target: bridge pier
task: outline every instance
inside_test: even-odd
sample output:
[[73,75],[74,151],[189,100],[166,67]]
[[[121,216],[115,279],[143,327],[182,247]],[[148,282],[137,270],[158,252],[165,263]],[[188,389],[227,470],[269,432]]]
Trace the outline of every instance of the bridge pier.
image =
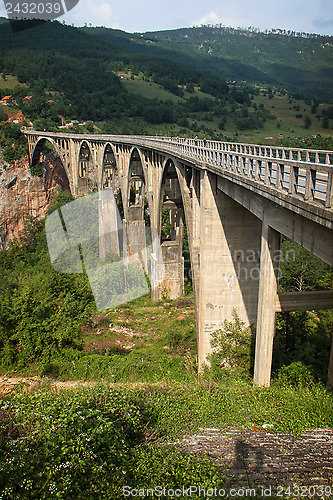
[[117,206],[112,189],[99,190],[99,204],[98,208],[99,214],[98,218],[99,228],[99,256],[101,260],[105,260],[106,254],[109,253],[116,254],[120,257],[121,252],[122,238],[121,222]]
[[147,255],[146,236],[146,232],[145,221],[142,219],[137,219],[131,220],[123,219],[123,259],[125,264],[134,263],[139,263],[147,274],[148,271]]
[[205,170],[201,172],[200,199],[200,236],[199,305],[198,309],[199,321],[199,329],[198,338],[199,370],[207,361],[207,357],[212,351],[210,342],[212,333],[223,326],[224,320],[233,321],[234,311],[248,325],[256,322],[259,279],[259,259],[261,232],[261,221],[217,188],[217,176]]
[[281,235],[276,231],[270,228],[264,219],[262,226],[260,261],[260,274],[256,336],[255,362],[254,369],[254,384],[260,386],[270,386],[273,344],[275,328],[275,318],[277,298],[278,275],[279,269],[279,259],[276,258],[280,249]]
[[[172,208],[170,210],[170,220],[171,230],[170,239],[164,240],[161,245],[164,270],[163,280],[160,285],[160,294],[162,297],[165,292],[171,300],[177,299],[184,294],[184,259],[182,254],[184,230],[183,221],[183,210],[171,203]],[[168,205],[164,204],[164,208]]]

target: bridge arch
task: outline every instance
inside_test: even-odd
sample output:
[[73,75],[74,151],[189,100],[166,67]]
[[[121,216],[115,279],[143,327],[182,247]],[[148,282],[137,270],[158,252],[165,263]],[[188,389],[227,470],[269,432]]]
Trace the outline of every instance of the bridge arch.
[[87,168],[87,164],[93,157],[91,146],[89,142],[87,141],[82,141],[79,147],[78,162],[78,174],[79,178],[85,176]]
[[[184,293],[184,265],[183,246],[184,232],[186,225],[186,219],[190,219],[189,206],[185,201],[185,195],[184,191],[185,181],[185,169],[181,163],[168,155],[164,160],[159,193],[159,205],[158,210],[159,214],[158,231],[161,243],[165,275],[161,285],[162,293],[167,292],[170,298],[177,298]],[[186,262],[191,263],[190,254],[186,258]],[[187,266],[187,271],[191,273],[191,266]]]
[[144,155],[139,148],[133,147],[130,152],[130,157],[128,163],[126,175],[127,181],[125,187],[125,192],[123,193],[125,209],[127,214],[126,217],[130,220],[140,220],[144,219],[148,224],[148,219],[150,219],[150,215],[152,208],[149,200],[147,196],[148,176]]
[[119,177],[117,161],[115,153],[115,147],[110,143],[106,143],[103,153],[102,166],[100,189],[103,189],[111,187],[115,190],[115,188],[119,187]]
[[52,138],[46,137],[40,137],[36,143],[31,156],[30,167],[30,169],[34,167],[40,162],[41,154],[43,151],[46,144],[49,143],[56,152],[61,161],[68,177],[69,173],[70,172],[66,169],[66,165],[63,162],[61,152],[57,144]]
[[56,141],[51,138],[41,136],[37,141],[35,145],[31,157],[30,166],[30,170],[32,173],[34,168],[41,164],[42,168],[45,169],[42,165],[44,163],[45,157],[42,152],[45,151],[45,145],[48,144],[52,146],[52,150],[57,154],[55,155],[59,160],[62,169],[65,175],[61,175],[59,171],[59,179],[61,188],[66,191],[71,191],[70,187],[72,186],[72,177],[70,169],[70,164],[66,165],[66,159],[65,154],[63,154]]
[[89,141],[84,140],[80,143],[78,153],[77,171],[78,187],[78,195],[84,195],[88,193],[89,189],[93,190],[94,185],[97,185],[97,179],[91,178],[89,170],[89,165],[94,158],[92,149],[91,145]]
[[124,218],[123,222],[124,240],[124,258],[125,262],[140,262],[147,273],[149,257],[148,259],[147,246],[151,246],[152,239],[150,217],[151,212],[147,196],[147,174],[144,155],[139,148],[134,147],[129,150],[129,155],[124,166],[124,179],[122,197],[123,195]]

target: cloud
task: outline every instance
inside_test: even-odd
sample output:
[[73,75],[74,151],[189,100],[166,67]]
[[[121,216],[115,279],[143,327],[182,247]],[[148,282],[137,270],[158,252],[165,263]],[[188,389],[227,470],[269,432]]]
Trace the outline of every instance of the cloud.
[[191,26],[197,26],[210,24],[214,25],[218,24],[222,24],[229,27],[246,27],[251,25],[251,20],[247,18],[242,19],[240,18],[237,19],[233,18],[226,18],[220,17],[216,12],[212,11],[210,12],[191,24]]
[[212,11],[208,14],[207,14],[199,19],[199,20],[192,23],[192,26],[196,25],[207,24],[216,24],[223,23],[223,19],[218,16],[219,15]]
[[72,23],[76,25],[82,25],[86,23],[88,24],[90,23],[95,26],[111,26],[118,29],[118,24],[117,19],[114,15],[113,10],[109,3],[105,1],[101,3],[95,0],[80,0],[77,6],[71,11],[62,18],[68,23]]
[[317,27],[315,28],[332,29],[333,27],[333,6],[331,0],[320,0],[319,17],[315,17],[313,21],[313,26]]

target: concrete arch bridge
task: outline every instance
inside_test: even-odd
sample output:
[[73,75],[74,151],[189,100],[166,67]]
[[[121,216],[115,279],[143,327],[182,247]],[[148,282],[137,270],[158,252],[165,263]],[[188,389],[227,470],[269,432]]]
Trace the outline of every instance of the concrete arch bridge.
[[[245,324],[256,324],[256,341],[254,383],[261,386],[270,384],[275,317],[277,311],[307,310],[333,308],[333,293],[329,291],[316,292],[278,293],[279,264],[281,259],[280,244],[282,234],[298,243],[328,264],[333,266],[333,152],[259,145],[160,137],[55,133],[23,130],[28,140],[31,165],[38,164],[45,142],[51,143],[61,159],[67,175],[72,194],[77,197],[97,188],[101,190],[120,186],[124,213],[124,229],[130,236],[132,228],[144,225],[144,214],[149,213],[151,228],[161,235],[162,210],[168,209],[170,214],[170,235],[161,243],[166,276],[161,285],[152,288],[153,299],[158,299],[166,287],[172,299],[181,296],[184,284],[184,261],[182,255],[184,220],[187,227],[196,313],[199,365],[203,364],[211,350],[210,341],[212,332],[220,328],[225,319],[231,320],[235,309]],[[329,368],[328,384],[333,387],[333,353]]]

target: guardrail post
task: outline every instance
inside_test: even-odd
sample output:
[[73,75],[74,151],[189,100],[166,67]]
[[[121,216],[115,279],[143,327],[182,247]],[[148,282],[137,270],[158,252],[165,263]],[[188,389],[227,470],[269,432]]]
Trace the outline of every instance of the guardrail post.
[[295,194],[296,192],[296,188],[295,183],[297,182],[298,172],[298,167],[290,166],[289,184],[289,188],[288,190],[289,194]]
[[308,168],[306,170],[305,189],[305,193],[304,198],[306,201],[312,199],[313,199],[312,194],[313,193],[312,188],[313,188],[312,175],[311,176],[312,171]]

